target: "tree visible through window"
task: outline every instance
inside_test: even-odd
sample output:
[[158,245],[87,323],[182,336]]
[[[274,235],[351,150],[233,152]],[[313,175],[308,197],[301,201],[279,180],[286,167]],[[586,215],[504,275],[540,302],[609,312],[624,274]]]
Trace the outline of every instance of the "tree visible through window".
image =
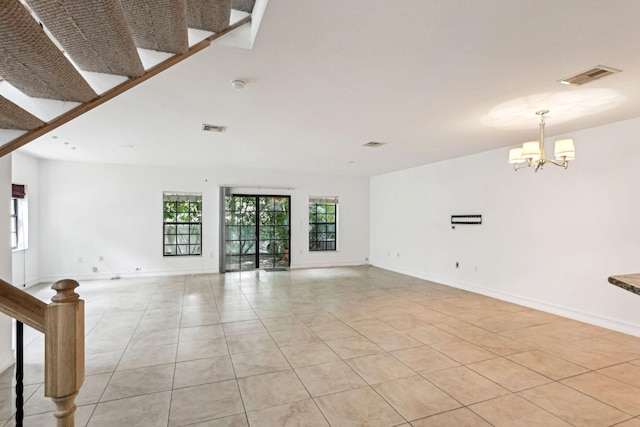
[[201,243],[202,233],[202,198],[201,194],[184,193],[163,193],[164,238],[163,251],[165,256],[201,255],[202,251]]
[[310,197],[309,202],[309,251],[333,251],[337,249],[337,221],[338,197]]

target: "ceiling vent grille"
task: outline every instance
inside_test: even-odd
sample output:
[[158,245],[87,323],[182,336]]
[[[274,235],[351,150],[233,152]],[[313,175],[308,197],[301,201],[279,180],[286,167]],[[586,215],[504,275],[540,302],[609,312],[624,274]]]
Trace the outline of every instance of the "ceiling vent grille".
[[363,145],[364,147],[375,148],[379,147],[386,144],[387,143],[382,142],[378,142],[372,141]]
[[216,132],[221,133],[226,131],[226,126],[213,125],[209,124],[203,124],[202,127],[202,131],[211,132]]
[[573,85],[578,86],[583,85],[590,82],[595,80],[600,79],[609,75],[621,72],[621,70],[605,66],[599,65],[584,72],[559,80],[560,83]]

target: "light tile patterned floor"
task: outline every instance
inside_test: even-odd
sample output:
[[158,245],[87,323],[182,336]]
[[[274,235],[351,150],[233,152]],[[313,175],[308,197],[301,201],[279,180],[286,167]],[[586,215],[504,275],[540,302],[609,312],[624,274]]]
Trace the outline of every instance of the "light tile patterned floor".
[[[86,381],[78,397],[77,426],[359,426],[603,426],[640,427],[640,339],[497,300],[372,267],[297,270],[289,272],[256,272],[84,282],[78,291],[86,302]],[[25,426],[53,426],[52,403],[43,396],[43,337],[30,329],[26,336]],[[0,425],[13,426],[12,370],[0,374]],[[43,286],[30,289],[37,296],[48,302],[54,292]]]

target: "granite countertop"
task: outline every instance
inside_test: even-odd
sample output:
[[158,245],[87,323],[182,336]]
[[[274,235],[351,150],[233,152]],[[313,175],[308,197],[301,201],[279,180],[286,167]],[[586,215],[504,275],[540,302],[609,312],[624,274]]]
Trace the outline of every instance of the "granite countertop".
[[635,274],[630,274],[614,276],[609,277],[608,281],[612,284],[634,293],[640,295],[640,272]]

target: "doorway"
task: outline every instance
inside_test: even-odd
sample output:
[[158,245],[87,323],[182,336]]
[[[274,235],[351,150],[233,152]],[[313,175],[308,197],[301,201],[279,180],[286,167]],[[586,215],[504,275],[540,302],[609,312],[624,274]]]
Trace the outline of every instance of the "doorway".
[[225,271],[238,271],[268,268],[290,267],[290,196],[252,195],[230,195],[225,197]]

